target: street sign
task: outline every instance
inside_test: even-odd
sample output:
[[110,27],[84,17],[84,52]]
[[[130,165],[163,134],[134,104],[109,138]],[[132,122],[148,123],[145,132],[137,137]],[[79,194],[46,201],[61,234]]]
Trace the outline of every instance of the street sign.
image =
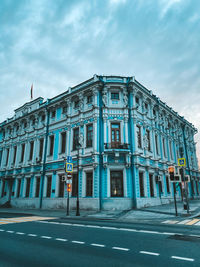
[[72,156],[67,156],[67,163],[72,163]]
[[186,166],[186,162],[185,158],[178,158],[178,165],[181,166]]
[[66,172],[73,172],[73,163],[66,163]]

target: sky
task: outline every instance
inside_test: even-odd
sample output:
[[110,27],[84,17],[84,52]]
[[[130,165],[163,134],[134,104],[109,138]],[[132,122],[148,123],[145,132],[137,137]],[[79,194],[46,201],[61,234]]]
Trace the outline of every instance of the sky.
[[[90,78],[95,74],[102,75],[134,76],[140,82],[196,127],[200,131],[200,0],[81,0],[32,0],[0,0],[0,7],[0,122],[14,115],[14,110],[30,100],[30,90],[32,83],[34,99],[41,96],[45,99],[50,98]],[[200,133],[195,136],[197,144],[197,152],[200,164]]]

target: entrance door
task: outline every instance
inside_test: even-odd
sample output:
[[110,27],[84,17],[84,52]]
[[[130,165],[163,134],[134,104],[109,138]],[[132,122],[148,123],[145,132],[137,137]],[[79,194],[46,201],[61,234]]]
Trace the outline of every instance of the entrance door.
[[112,171],[110,172],[111,182],[111,197],[122,197],[124,196],[123,189],[123,172],[121,171]]

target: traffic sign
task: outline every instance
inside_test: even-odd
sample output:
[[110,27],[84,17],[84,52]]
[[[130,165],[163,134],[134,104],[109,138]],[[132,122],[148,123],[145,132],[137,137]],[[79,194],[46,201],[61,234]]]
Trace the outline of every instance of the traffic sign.
[[66,172],[73,172],[73,163],[66,163]]
[[178,165],[181,166],[186,166],[186,162],[185,158],[178,158]]
[[72,173],[68,172],[67,175],[67,179],[72,179]]
[[72,163],[72,156],[67,156],[67,163]]

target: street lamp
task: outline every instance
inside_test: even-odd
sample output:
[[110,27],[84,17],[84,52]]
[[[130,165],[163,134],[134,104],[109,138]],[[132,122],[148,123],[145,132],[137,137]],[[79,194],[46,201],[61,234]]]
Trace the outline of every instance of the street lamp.
[[76,212],[76,216],[80,216],[79,205],[79,151],[81,147],[82,149],[83,141],[83,134],[80,134],[76,142],[76,146],[78,150],[77,166],[77,199]]

